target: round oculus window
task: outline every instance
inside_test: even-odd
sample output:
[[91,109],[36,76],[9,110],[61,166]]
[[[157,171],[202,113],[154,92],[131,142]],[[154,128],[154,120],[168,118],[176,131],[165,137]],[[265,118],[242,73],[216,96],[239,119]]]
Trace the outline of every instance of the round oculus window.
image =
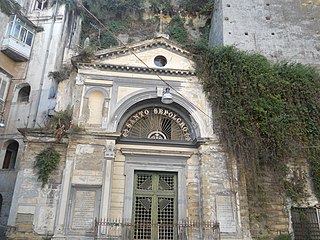
[[167,59],[163,56],[159,55],[155,57],[154,60],[154,64],[159,67],[164,67],[167,63]]

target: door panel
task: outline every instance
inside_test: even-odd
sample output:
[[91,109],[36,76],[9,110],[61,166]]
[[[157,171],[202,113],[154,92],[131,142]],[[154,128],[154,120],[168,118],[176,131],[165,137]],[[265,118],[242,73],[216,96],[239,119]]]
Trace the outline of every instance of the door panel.
[[133,239],[153,239],[151,240],[161,239],[165,240],[176,239],[176,235],[177,209],[177,173],[155,172],[136,172],[134,180],[134,193],[133,216],[133,224],[134,228],[133,235]]

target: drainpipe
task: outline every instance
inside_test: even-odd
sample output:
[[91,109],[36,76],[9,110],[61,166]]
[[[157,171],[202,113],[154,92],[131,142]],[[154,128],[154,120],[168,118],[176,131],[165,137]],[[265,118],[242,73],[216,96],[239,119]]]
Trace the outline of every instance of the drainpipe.
[[56,4],[54,12],[52,16],[52,23],[50,28],[49,37],[45,53],[45,57],[44,62],[42,69],[40,83],[39,87],[39,91],[35,102],[36,106],[34,117],[33,116],[32,128],[35,128],[39,107],[40,102],[43,88],[44,80],[46,71],[46,67],[48,59],[49,54],[49,50],[51,43],[53,34],[53,30],[56,19],[56,17],[58,10],[59,5],[58,2],[60,0],[56,0]]

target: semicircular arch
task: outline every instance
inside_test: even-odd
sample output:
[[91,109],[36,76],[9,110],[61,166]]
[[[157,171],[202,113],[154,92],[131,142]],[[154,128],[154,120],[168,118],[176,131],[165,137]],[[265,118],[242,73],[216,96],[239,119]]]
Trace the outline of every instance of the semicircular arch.
[[[153,88],[152,90],[147,91],[143,90],[131,94],[126,97],[116,106],[115,111],[111,114],[110,123],[108,127],[109,130],[115,132],[120,132],[123,125],[126,120],[129,116],[131,114],[140,107],[141,109],[144,106],[148,106],[148,104],[146,105],[141,104],[142,102],[146,103],[149,101],[150,103],[156,99],[160,100]],[[200,112],[196,109],[192,103],[184,99],[180,96],[174,93],[172,93],[174,101],[174,108],[170,107],[170,105],[161,105],[176,111],[181,115],[190,119],[189,124],[192,128],[193,134],[195,138],[200,138],[205,135],[206,129],[202,129],[201,126],[205,126],[204,121],[200,115]],[[182,108],[186,112],[184,113],[178,110]]]

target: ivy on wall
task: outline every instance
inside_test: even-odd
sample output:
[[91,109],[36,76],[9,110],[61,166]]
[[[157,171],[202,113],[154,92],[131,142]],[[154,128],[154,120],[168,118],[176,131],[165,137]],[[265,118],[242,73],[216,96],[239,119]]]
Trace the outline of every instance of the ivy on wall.
[[303,192],[306,174],[299,174],[303,170],[299,170],[291,177],[296,181],[287,181],[288,172],[287,163],[292,162],[299,166],[302,159],[306,159],[310,162],[314,189],[318,199],[320,195],[320,75],[314,68],[294,63],[283,62],[274,64],[261,55],[248,53],[229,46],[212,48],[204,44],[193,46],[197,64],[196,71],[203,84],[203,88],[212,105],[215,117],[214,121],[218,127],[222,140],[229,151],[236,155],[246,168],[246,173],[252,176],[266,169],[274,171],[276,176],[282,180],[283,188],[292,199],[297,202],[307,195]]
[[38,178],[42,183],[42,187],[44,187],[48,182],[50,174],[55,170],[56,170],[59,164],[60,160],[60,155],[53,147],[49,147],[40,152],[36,157],[34,168],[37,170]]

